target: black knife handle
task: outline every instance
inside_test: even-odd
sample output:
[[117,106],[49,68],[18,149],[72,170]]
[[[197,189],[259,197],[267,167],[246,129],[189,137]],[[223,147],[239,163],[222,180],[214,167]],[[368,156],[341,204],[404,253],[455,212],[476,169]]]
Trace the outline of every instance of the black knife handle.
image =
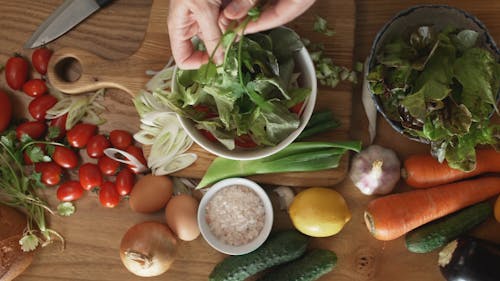
[[112,0],[95,0],[97,4],[101,7],[103,7],[112,2]]

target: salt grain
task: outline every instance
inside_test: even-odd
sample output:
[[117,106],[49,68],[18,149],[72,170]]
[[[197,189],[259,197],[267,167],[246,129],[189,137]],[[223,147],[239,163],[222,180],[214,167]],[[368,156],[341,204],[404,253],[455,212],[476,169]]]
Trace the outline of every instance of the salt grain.
[[255,192],[246,186],[238,185],[234,185],[222,189],[216,193],[208,203],[206,209],[206,221],[212,233],[220,240],[229,245],[238,246],[246,244],[255,239],[260,233],[264,226],[265,218],[265,209],[262,201]]

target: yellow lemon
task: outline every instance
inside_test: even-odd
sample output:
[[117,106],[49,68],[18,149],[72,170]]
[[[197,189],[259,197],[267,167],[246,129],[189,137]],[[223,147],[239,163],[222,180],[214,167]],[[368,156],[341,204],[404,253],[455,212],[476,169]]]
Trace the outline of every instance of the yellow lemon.
[[289,209],[289,215],[296,229],[305,234],[314,237],[327,237],[338,233],[351,218],[351,214],[345,201],[341,194],[334,190],[328,188],[316,187],[312,187],[300,192],[294,199]]
[[500,222],[500,196],[498,196],[498,198],[496,200],[494,207],[494,216],[497,221]]

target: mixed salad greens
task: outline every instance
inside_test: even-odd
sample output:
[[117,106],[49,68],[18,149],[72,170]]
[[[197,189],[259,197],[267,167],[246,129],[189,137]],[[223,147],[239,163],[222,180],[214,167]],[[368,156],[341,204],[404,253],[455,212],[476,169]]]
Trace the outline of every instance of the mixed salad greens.
[[231,150],[236,147],[273,146],[281,142],[300,126],[299,115],[304,102],[312,90],[298,87],[299,74],[295,73],[294,53],[303,48],[303,43],[295,32],[286,28],[278,28],[262,33],[237,36],[243,27],[232,29],[224,34],[220,44],[225,49],[224,62],[219,66],[211,61],[196,70],[178,70],[175,78],[176,90],[166,96],[166,101],[171,109],[182,116],[192,119],[198,129],[214,138]]
[[421,26],[409,35],[395,38],[382,47],[376,58],[376,62],[368,76],[371,90],[378,98],[388,118],[400,123],[406,134],[430,142],[432,155],[442,162],[446,160],[452,168],[468,171],[475,169],[475,147],[480,144],[489,144],[498,149],[500,142],[500,125],[489,125],[489,120],[493,111],[499,112],[496,105],[500,84],[500,67],[497,56],[481,45],[478,32],[471,30],[461,30],[449,27],[439,31],[429,26]]

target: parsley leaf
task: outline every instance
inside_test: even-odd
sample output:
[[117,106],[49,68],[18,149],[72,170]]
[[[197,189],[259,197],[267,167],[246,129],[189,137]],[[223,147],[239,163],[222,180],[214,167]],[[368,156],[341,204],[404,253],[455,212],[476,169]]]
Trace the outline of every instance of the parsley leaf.
[[62,202],[64,203],[60,203],[57,207],[57,211],[59,215],[64,216],[70,216],[75,213],[76,208],[75,207],[72,202]]

